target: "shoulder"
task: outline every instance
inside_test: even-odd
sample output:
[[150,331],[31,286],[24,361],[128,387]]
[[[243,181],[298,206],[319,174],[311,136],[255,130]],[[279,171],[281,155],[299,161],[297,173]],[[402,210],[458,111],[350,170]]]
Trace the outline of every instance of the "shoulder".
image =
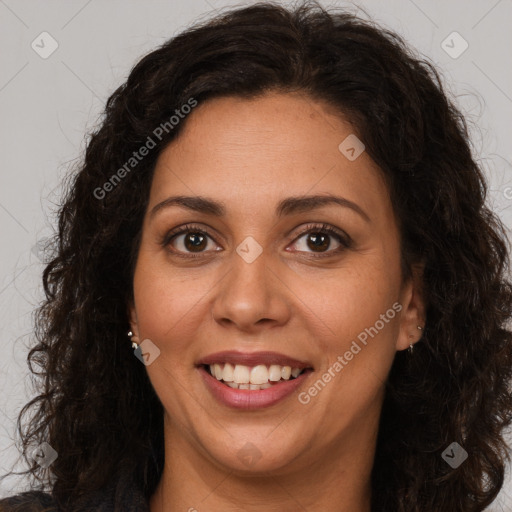
[[49,494],[39,491],[29,491],[17,495],[2,499],[0,499],[0,512],[59,512],[53,500]]

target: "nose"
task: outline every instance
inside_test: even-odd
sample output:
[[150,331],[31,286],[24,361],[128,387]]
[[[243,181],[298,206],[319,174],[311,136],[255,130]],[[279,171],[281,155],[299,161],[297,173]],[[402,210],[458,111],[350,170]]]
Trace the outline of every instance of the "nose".
[[290,316],[291,306],[290,291],[280,276],[275,264],[271,264],[271,257],[263,251],[252,263],[247,261],[235,251],[228,263],[230,269],[225,277],[220,282],[212,307],[212,315],[215,321],[226,326],[231,325],[244,332],[255,332],[262,329],[285,324]]

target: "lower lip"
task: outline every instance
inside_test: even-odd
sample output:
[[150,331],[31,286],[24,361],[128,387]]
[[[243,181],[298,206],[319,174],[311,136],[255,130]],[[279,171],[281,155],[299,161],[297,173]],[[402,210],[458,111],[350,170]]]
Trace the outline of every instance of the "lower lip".
[[263,390],[241,390],[232,388],[222,383],[211,375],[202,365],[198,369],[206,385],[215,398],[224,405],[237,409],[247,410],[258,409],[271,406],[279,402],[289,396],[301,386],[312,370],[308,369],[302,373],[295,379],[275,384],[268,388]]

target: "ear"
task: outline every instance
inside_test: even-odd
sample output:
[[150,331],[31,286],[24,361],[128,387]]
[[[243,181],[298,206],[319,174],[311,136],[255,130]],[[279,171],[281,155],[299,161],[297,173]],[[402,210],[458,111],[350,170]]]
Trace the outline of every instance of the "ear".
[[412,265],[411,271],[412,275],[405,283],[402,289],[401,294],[402,314],[401,312],[399,334],[397,339],[396,346],[397,351],[406,350],[411,344],[413,345],[421,339],[425,325],[426,317],[426,309],[424,295],[423,283],[424,263]]

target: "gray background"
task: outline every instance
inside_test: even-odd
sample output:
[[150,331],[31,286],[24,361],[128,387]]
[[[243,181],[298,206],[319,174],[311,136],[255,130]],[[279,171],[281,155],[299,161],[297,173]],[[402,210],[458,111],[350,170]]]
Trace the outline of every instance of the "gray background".
[[[85,134],[96,126],[106,99],[126,78],[131,68],[140,57],[197,20],[207,18],[209,13],[234,4],[245,5],[254,2],[231,2],[224,0],[121,1],[93,0],[70,1],[0,0],[0,138],[2,146],[0,157],[0,337],[3,357],[0,362],[0,471],[4,474],[16,459],[17,451],[13,443],[14,421],[20,408],[33,393],[26,363],[27,347],[31,342],[32,312],[42,297],[41,278],[42,265],[37,242],[52,231],[54,206],[59,203],[59,184],[71,165],[81,156],[86,140]],[[322,6],[344,6],[355,12],[361,7],[378,22],[396,31],[440,69],[449,92],[466,115],[470,125],[475,155],[487,172],[490,182],[489,202],[500,215],[509,230],[512,226],[512,153],[510,136],[512,120],[512,69],[509,56],[512,46],[512,0],[461,0],[443,1],[411,0],[340,2],[323,0]],[[488,510],[512,510],[512,482],[509,474],[499,501]],[[12,478],[0,486],[0,497],[27,489],[25,480]],[[51,43],[59,46],[48,58],[42,58],[51,48]],[[464,39],[451,35],[456,30]]]

